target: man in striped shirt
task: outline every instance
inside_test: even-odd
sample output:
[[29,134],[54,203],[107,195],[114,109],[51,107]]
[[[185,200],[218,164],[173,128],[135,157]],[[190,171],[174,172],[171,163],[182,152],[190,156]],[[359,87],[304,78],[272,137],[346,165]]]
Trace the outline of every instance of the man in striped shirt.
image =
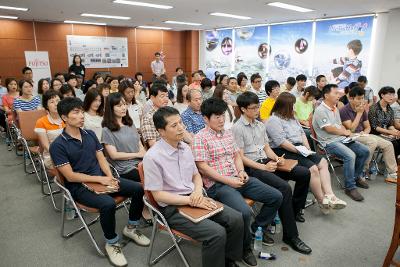
[[252,87],[251,88],[249,91],[254,93],[258,96],[260,104],[264,102],[264,101],[267,97],[267,95],[265,91],[262,87],[262,78],[259,73],[255,73],[250,77]]

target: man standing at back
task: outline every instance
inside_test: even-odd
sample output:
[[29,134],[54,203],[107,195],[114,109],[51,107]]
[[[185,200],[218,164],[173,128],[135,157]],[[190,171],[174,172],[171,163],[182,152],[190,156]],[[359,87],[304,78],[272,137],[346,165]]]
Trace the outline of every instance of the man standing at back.
[[153,80],[157,79],[158,77],[159,79],[162,74],[165,74],[165,67],[163,62],[161,58],[161,54],[160,52],[156,52],[155,55],[155,60],[151,62],[151,67],[153,75]]

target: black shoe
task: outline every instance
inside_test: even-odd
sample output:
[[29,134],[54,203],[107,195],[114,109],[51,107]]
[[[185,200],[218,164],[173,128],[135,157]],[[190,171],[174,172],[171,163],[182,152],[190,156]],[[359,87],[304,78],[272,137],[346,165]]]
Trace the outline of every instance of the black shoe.
[[298,213],[295,218],[296,221],[302,223],[306,222],[305,221],[304,217],[299,213]]
[[252,267],[257,266],[257,260],[253,253],[251,249],[247,249],[243,252],[243,256],[242,261],[245,265]]
[[305,254],[310,254],[312,251],[312,249],[303,242],[300,238],[296,237],[292,238],[287,240],[283,238],[283,242],[287,244],[294,250],[300,253]]
[[273,246],[275,242],[274,241],[274,240],[265,233],[263,233],[263,237],[262,244],[268,246]]
[[235,261],[229,259],[225,259],[225,267],[239,267],[239,265],[237,265]]

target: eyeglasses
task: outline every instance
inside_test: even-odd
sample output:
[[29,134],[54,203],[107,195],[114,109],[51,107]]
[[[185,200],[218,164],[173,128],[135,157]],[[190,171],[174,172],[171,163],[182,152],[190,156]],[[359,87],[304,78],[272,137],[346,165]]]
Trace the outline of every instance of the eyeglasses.
[[261,83],[262,80],[255,80],[254,83]]
[[258,105],[251,107],[246,108],[246,109],[254,111],[260,108],[260,107],[259,103]]

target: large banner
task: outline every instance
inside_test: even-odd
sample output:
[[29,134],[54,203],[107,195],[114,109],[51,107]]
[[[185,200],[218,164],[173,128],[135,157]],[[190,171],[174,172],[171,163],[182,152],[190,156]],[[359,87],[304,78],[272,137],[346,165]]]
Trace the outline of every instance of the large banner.
[[263,77],[266,75],[267,71],[268,64],[268,60],[271,54],[271,50],[267,40],[268,38],[268,26],[261,26],[257,27],[246,27],[235,29],[235,74],[243,72],[250,78],[251,74],[258,73]]
[[211,78],[214,76],[214,72],[218,71],[222,74],[226,74],[230,75],[232,71],[233,67],[234,55],[233,51],[234,47],[232,29],[227,30],[211,31],[205,31],[205,56],[206,72],[207,76]]
[[295,77],[299,74],[305,74],[306,76],[310,76],[309,70],[311,69],[312,61],[312,22],[305,22],[303,23],[297,23],[274,25],[270,26],[270,42],[272,54],[269,66],[268,77],[282,83],[286,82],[287,77],[291,76]]
[[34,87],[35,95],[37,92],[37,82],[41,79],[51,79],[52,75],[51,76],[50,63],[48,53],[47,51],[25,51],[26,66],[30,67],[32,70],[33,75]]
[[357,80],[360,75],[367,75],[369,51],[371,38],[373,20],[373,16],[369,17],[363,17],[343,19],[318,21],[316,25],[316,39],[314,57],[314,67],[313,71],[314,75],[322,74],[326,75],[329,81],[338,84],[339,88],[344,88],[350,83]]
[[73,57],[76,53],[82,57],[82,62],[86,68],[107,68],[128,67],[128,47],[127,38],[113,37],[89,36],[85,36],[67,35],[67,48],[69,64],[71,66]]

